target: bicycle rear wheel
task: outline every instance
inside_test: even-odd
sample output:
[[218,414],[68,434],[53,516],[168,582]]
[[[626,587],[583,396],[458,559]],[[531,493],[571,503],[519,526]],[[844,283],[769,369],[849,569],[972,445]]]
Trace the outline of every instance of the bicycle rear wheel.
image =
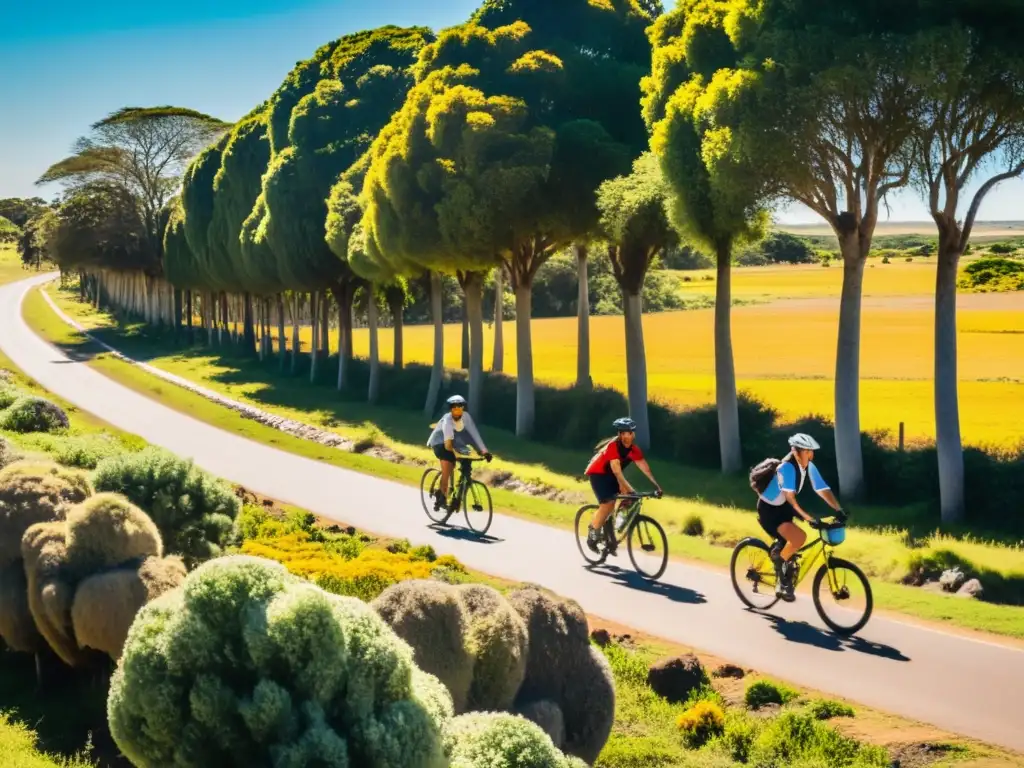
[[441,475],[439,470],[435,468],[429,468],[424,472],[420,483],[421,501],[424,511],[430,520],[436,523],[444,523],[448,513],[444,507],[435,510],[434,505],[435,501],[434,494],[438,487],[440,482]]
[[[820,566],[813,581],[812,594],[814,605],[823,622],[837,634],[845,636],[852,635],[864,627],[868,621],[873,609],[873,595],[867,578],[858,566],[843,559],[832,557],[827,563]],[[825,612],[830,610],[834,616]]]
[[463,498],[463,511],[469,528],[479,535],[485,534],[491,525],[493,514],[491,498],[488,487],[483,482],[472,480]]
[[603,540],[598,546],[599,552],[594,552],[588,548],[587,541],[589,528],[594,512],[598,509],[598,505],[585,505],[578,510],[575,520],[575,530],[577,546],[583,558],[591,565],[601,564],[605,559],[605,544]]
[[[627,537],[627,547],[630,558],[636,571],[643,577],[652,581],[657,580],[666,570],[668,562],[668,547],[666,534],[658,522],[651,518],[644,515],[638,515],[631,525]],[[634,541],[642,553],[638,559],[634,547]],[[654,568],[653,572],[645,571],[643,567]],[[659,544],[661,553],[657,555]]]
[[751,537],[743,540],[736,546],[733,552],[730,565],[731,578],[736,594],[745,605],[755,610],[768,610],[778,602],[779,598],[775,591],[776,587],[776,575],[774,565],[771,560],[769,546],[757,538]]

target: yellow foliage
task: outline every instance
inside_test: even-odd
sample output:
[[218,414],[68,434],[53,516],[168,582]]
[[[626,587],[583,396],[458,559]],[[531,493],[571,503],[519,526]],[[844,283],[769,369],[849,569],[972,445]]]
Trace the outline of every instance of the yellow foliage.
[[725,718],[723,711],[717,703],[705,700],[701,700],[681,714],[677,721],[677,726],[683,733],[685,740],[690,747],[699,747],[705,743],[711,738],[724,732]]
[[435,568],[445,566],[463,569],[456,559],[449,556],[439,558],[433,562],[418,560],[410,553],[393,553],[380,549],[365,549],[356,558],[349,560],[324,548],[322,544],[311,541],[307,533],[297,532],[276,538],[264,538],[246,541],[241,548],[244,554],[271,559],[281,563],[293,574],[309,579],[325,590],[338,594],[357,597],[366,601],[372,600],[392,584],[411,579],[427,579]]

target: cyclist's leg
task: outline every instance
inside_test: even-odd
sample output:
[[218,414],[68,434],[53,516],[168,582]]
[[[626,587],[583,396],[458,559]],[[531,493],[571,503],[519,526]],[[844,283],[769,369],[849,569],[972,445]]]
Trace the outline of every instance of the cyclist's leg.
[[439,508],[444,503],[447,496],[455,464],[455,458],[454,453],[446,449],[444,445],[434,446],[435,456],[439,459],[441,474],[440,482],[435,496],[436,504],[435,508]]
[[614,476],[600,475],[589,475],[590,481],[599,507],[594,514],[588,530],[588,546],[592,551],[597,551],[597,544],[600,539],[600,532],[605,523],[609,518],[615,506],[614,496],[618,493],[618,484]]

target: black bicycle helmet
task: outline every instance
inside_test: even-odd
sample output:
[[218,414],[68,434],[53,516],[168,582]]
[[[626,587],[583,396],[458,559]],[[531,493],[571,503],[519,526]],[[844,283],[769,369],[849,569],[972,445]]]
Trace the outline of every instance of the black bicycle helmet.
[[628,417],[624,417],[618,419],[613,422],[613,426],[618,432],[635,431],[637,426],[634,420]]
[[465,407],[467,401],[460,395],[452,395],[446,402],[449,409],[450,409],[454,406],[459,405]]

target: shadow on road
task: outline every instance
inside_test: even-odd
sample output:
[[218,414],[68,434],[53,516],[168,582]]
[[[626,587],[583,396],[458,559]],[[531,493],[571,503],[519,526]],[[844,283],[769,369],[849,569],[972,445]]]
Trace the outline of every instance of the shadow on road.
[[461,527],[451,527],[435,523],[427,526],[439,535],[448,538],[469,541],[484,544],[491,544],[503,542],[503,539],[484,534],[482,535],[475,532],[470,529]]
[[826,650],[841,652],[850,650],[896,661],[908,661],[911,659],[897,649],[890,646],[865,640],[858,637],[846,638],[813,626],[805,622],[794,622],[771,614],[758,614],[771,623],[773,627],[782,637],[791,642],[809,645]]
[[601,575],[610,576],[615,584],[640,591],[662,596],[674,602],[689,604],[703,604],[707,602],[705,596],[701,593],[691,589],[661,582],[652,582],[645,579],[633,570],[626,570],[613,565],[604,564],[599,566],[587,566],[587,570]]

